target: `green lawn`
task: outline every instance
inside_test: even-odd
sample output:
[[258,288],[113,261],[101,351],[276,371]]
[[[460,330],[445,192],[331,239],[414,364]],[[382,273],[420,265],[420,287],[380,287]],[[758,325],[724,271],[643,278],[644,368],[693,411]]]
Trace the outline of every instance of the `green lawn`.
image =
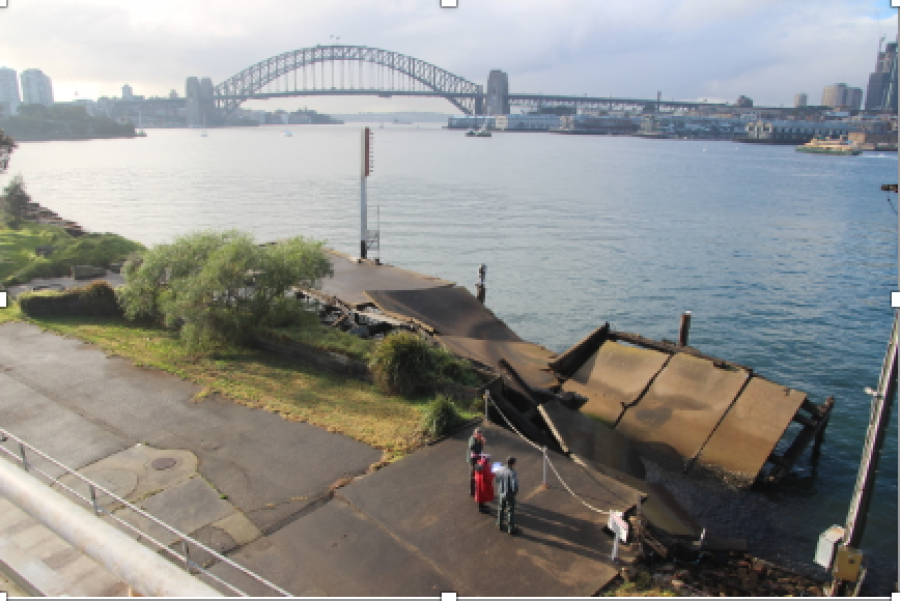
[[52,236],[52,229],[44,226],[30,225],[23,225],[21,229],[17,230],[10,229],[0,226],[0,283],[6,278],[35,260],[34,250],[37,246],[49,244]]
[[[89,265],[108,267],[111,263],[121,261],[134,251],[143,249],[142,245],[113,234],[90,233],[76,238],[68,235],[62,228],[25,222],[18,230],[0,226],[0,282],[9,286],[27,282],[35,278],[59,277],[68,275],[71,265]],[[53,253],[47,258],[36,256],[34,250],[39,245],[50,245],[54,247]]]

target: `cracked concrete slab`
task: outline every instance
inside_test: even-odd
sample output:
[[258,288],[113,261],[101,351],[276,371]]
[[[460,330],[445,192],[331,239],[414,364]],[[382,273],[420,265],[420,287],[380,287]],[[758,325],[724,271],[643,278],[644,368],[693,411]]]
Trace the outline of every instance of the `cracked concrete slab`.
[[[196,531],[203,527],[226,517],[237,510],[225,500],[220,498],[219,493],[200,477],[195,477],[150,496],[137,504],[137,506],[164,523],[186,535]],[[113,512],[119,517],[138,527],[144,532],[162,544],[167,546],[179,540],[178,536],[131,509],[126,508]]]

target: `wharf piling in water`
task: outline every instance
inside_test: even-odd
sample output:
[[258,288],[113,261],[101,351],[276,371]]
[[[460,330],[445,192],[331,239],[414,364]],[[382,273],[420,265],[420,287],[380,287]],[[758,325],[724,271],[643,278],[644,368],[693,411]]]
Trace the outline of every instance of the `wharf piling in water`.
[[678,346],[683,347],[688,346],[689,333],[691,322],[691,311],[685,311],[682,315],[679,333]]

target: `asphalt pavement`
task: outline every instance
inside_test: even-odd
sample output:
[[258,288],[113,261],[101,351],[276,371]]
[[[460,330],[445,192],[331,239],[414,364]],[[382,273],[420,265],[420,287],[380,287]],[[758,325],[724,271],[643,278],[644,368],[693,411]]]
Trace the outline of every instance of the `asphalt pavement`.
[[[604,528],[607,516],[590,508],[625,510],[635,505],[639,492],[551,453],[552,464],[580,499],[567,492],[549,469],[549,488],[542,487],[543,467],[540,453],[511,431],[487,425],[488,450],[498,460],[515,454],[522,488],[518,504],[518,537],[497,531],[492,517],[480,514],[468,493],[468,467],[464,460],[469,432],[460,432],[369,475],[368,467],[380,459],[381,452],[344,436],[215,397],[194,401],[199,387],[169,374],[140,368],[119,357],[108,357],[94,346],[45,332],[30,324],[13,322],[0,325],[0,426],[156,516],[297,595],[435,596],[451,590],[466,596],[577,596],[593,594],[613,578],[618,569],[610,560],[611,536]],[[230,571],[229,580],[256,595],[271,594]],[[52,577],[52,559],[33,556],[30,562],[42,562],[42,577]],[[116,514],[138,524],[142,519],[121,508]],[[149,525],[144,525],[167,544],[178,544]],[[224,564],[213,565],[212,572],[229,572]],[[14,536],[0,527],[0,542]],[[62,470],[43,465],[57,477]],[[105,590],[127,590],[107,583]]]

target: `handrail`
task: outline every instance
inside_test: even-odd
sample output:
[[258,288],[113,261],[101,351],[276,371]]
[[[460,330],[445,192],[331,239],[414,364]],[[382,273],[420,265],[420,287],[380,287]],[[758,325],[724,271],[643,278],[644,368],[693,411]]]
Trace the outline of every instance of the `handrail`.
[[[104,513],[129,530],[138,534],[164,552],[178,560],[176,564],[182,566],[189,574],[193,574],[195,570],[214,580],[236,594],[245,597],[249,595],[192,560],[190,557],[188,544],[209,554],[218,561],[231,567],[282,596],[289,597],[294,596],[287,591],[167,524],[42,452],[20,438],[0,427],[0,443],[10,439],[18,444],[18,454],[0,444],[0,450],[20,464],[24,471],[40,474],[50,482],[61,487],[90,506],[97,517]],[[97,491],[109,496],[116,502],[138,514],[172,534],[182,541],[183,554],[176,552],[118,516],[108,511],[97,503]],[[34,465],[26,456],[26,449],[64,470],[64,475],[71,475],[89,486],[90,499],[60,481],[61,476],[56,479]],[[57,531],[55,526],[48,525],[52,530]],[[0,478],[0,490],[2,490],[2,478]],[[82,549],[87,553],[93,557],[88,550]]]

